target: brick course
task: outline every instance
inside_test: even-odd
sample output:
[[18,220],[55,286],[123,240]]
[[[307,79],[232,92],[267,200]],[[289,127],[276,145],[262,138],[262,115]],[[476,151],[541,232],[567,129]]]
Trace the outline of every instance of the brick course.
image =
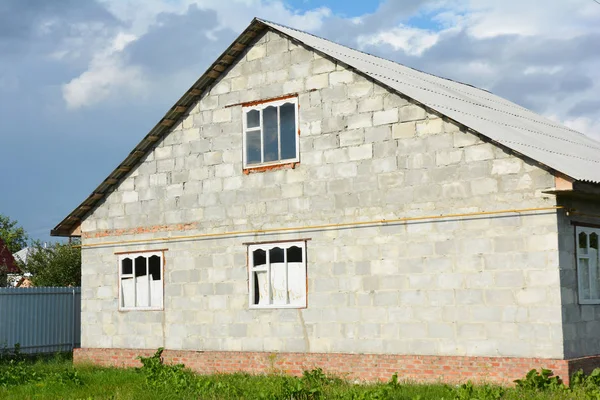
[[[325,371],[349,380],[368,381],[387,381],[394,373],[398,373],[400,379],[421,382],[436,382],[455,383],[468,381],[495,383],[509,385],[516,379],[522,378],[532,369],[546,368],[551,370],[568,384],[568,377],[580,368],[588,373],[594,368],[600,366],[600,356],[569,360],[534,358],[434,356],[323,353],[298,353],[240,352],[165,350],[162,355],[165,363],[182,363],[191,369],[202,374],[245,372],[254,374],[283,373],[298,376],[305,370],[320,367]],[[74,352],[74,362],[79,364],[86,363],[115,367],[141,367],[138,356],[151,356],[155,350],[131,349],[78,348]]]

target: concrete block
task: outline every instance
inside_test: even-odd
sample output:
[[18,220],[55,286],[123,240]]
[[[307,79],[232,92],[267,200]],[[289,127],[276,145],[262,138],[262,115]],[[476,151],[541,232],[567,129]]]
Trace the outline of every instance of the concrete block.
[[313,75],[307,78],[306,77],[305,90],[322,89],[329,86],[329,74],[325,73],[323,74]]
[[[471,133],[464,132],[460,131],[453,131],[453,139],[454,147],[467,147],[483,143],[477,136]],[[446,124],[446,131],[448,131],[448,127]]]
[[[329,76],[331,86],[342,84],[345,83],[349,83],[353,82],[354,78],[354,74],[352,71],[346,70],[342,70],[344,71],[339,71],[331,72]],[[315,68],[314,65],[313,68]]]
[[340,146],[344,147],[347,146],[353,146],[360,145],[364,143],[365,134],[363,129],[356,129],[352,130],[347,130],[340,132],[339,137]]
[[372,144],[368,143],[363,145],[357,146],[352,146],[348,148],[348,158],[352,161],[369,159],[373,158],[373,149]]
[[435,119],[429,119],[422,121],[416,122],[416,128],[417,136],[421,136],[438,135],[443,132],[443,121],[439,117]]
[[465,161],[468,163],[472,162],[477,161],[489,160],[494,158],[494,148],[492,144],[486,143],[475,145],[465,148]]
[[312,70],[313,74],[320,74],[330,72],[332,72],[336,70],[336,64],[328,59],[324,58],[319,58],[321,59],[317,59],[312,62]]
[[[391,137],[391,130],[392,132],[391,126],[382,125],[384,126],[379,126],[365,129],[365,143],[379,142],[390,141]],[[389,143],[395,147],[395,142],[389,142]]]
[[347,129],[353,129],[364,128],[373,126],[373,113],[360,113],[358,114],[352,115],[347,118]]
[[246,60],[251,61],[263,58],[267,55],[267,46],[263,44],[264,45],[258,45],[256,44],[250,48],[246,55]]
[[493,160],[492,165],[492,174],[499,175],[516,174],[520,172],[522,167],[523,162],[517,158],[504,158],[506,159]]
[[214,111],[213,112],[213,122],[216,123],[228,122],[232,121],[231,108],[222,108]]
[[[373,83],[369,81],[365,81],[363,82],[355,82],[352,84],[347,85],[348,98],[364,98],[371,95],[373,91]],[[374,110],[368,110],[371,111],[376,111]]]
[[376,126],[387,124],[390,124],[398,122],[398,108],[394,108],[384,111],[380,111],[374,112],[373,117],[373,125]]
[[399,120],[402,122],[416,121],[425,119],[427,117],[427,113],[425,109],[421,107],[416,105],[411,104],[400,108],[399,111]]
[[436,152],[436,165],[438,166],[453,165],[458,164],[462,161],[463,153],[463,149],[455,149],[457,150],[452,150],[440,151]]
[[416,136],[416,129],[415,122],[402,122],[393,125],[392,130],[392,136],[394,139],[398,139],[411,138]]
[[289,66],[289,78],[294,79],[305,78],[311,75],[312,66],[312,62],[302,62],[304,63],[299,63]]
[[362,113],[377,111],[383,110],[383,96],[370,96],[372,97],[362,98],[358,103],[358,111]]
[[348,115],[355,114],[357,109],[357,105],[355,100],[348,100],[341,102],[333,103],[331,110],[332,110],[332,115]]

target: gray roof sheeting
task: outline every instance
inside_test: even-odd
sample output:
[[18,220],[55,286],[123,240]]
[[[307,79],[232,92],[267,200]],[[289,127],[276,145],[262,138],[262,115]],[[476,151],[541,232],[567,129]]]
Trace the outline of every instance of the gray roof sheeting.
[[511,149],[566,175],[577,180],[600,183],[600,142],[535,113],[507,100],[481,89],[418,71],[394,62],[355,50],[307,33],[267,21],[259,20],[270,27],[353,68],[408,97]]

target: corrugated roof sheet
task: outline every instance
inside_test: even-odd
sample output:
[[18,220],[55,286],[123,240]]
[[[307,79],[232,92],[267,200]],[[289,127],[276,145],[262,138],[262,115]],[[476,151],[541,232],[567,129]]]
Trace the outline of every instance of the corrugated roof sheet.
[[577,180],[600,183],[600,142],[482,89],[425,73],[382,58],[361,52],[316,36],[271,22],[260,20],[270,27],[353,68],[410,98],[513,150]]

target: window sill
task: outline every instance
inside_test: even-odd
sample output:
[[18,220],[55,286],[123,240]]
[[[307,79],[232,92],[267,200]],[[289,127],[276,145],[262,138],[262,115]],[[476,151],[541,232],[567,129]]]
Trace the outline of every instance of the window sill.
[[138,307],[136,308],[119,308],[119,312],[139,311],[163,311],[164,309],[164,307]]
[[308,307],[305,305],[256,305],[252,305],[248,308],[251,310],[273,309],[305,309]]
[[275,164],[265,165],[260,165],[249,167],[243,168],[243,173],[246,175],[253,173],[259,173],[263,172],[280,170],[287,169],[295,169],[299,162],[300,161],[291,161],[293,162]]
[[579,300],[579,304],[582,305],[600,305],[600,299],[596,300]]

